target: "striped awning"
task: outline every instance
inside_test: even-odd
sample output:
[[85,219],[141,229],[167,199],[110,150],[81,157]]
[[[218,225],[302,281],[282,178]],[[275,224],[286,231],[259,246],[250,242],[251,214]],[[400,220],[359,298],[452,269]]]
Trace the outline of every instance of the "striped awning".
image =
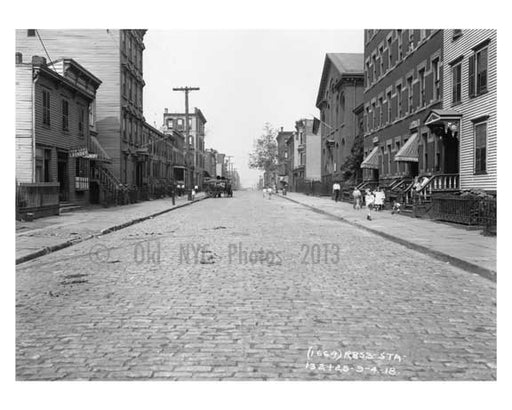
[[110,163],[111,162],[111,158],[109,155],[102,146],[96,136],[91,134],[90,137],[90,146],[89,148],[91,153],[96,154],[97,158],[97,160]]
[[407,141],[397,153],[394,158],[395,161],[400,162],[418,162],[418,134],[414,133]]
[[365,158],[361,164],[361,168],[379,169],[378,149],[378,146],[375,146],[368,156]]

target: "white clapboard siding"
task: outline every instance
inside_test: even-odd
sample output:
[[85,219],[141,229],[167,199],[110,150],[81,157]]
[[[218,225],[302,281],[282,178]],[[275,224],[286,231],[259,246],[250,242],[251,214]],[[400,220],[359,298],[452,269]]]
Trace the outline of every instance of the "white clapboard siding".
[[16,180],[19,182],[32,182],[33,154],[32,131],[33,133],[32,108],[32,67],[28,64],[21,64],[16,66],[16,160]]
[[[96,29],[92,30],[59,30],[46,29],[38,31],[52,61],[62,58],[72,58],[90,72],[102,81],[96,95],[96,128],[98,132],[98,139],[112,159],[112,170],[118,177],[120,172],[121,104],[120,74],[121,70],[120,55],[120,43],[119,30]],[[26,30],[16,30],[16,51],[22,53],[24,62],[30,62],[33,55],[48,57],[37,36],[33,37],[27,37]]]
[[[496,30],[483,29],[463,30],[463,36],[453,42],[453,30],[445,30],[444,41],[444,110],[452,108],[452,79],[450,62],[463,55],[462,64],[462,103],[453,107],[456,110],[463,114],[461,123],[460,142],[460,183],[461,189],[475,188],[484,190],[495,191],[497,187],[497,102],[496,98],[497,86],[497,34]],[[472,48],[489,39],[488,52],[488,93],[469,99],[468,92],[468,57],[473,54]],[[487,173],[482,175],[474,175],[474,123],[470,120],[488,115],[487,144]]]

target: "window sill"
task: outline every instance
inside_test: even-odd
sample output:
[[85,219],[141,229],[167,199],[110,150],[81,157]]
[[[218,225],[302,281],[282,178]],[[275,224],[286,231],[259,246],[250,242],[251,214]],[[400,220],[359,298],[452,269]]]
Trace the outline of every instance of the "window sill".
[[477,171],[479,172],[474,172],[473,175],[486,175],[488,174],[487,171]]
[[469,97],[470,99],[474,99],[479,97],[481,96],[489,93],[489,90],[484,90],[486,91],[483,91],[477,94],[475,94]]

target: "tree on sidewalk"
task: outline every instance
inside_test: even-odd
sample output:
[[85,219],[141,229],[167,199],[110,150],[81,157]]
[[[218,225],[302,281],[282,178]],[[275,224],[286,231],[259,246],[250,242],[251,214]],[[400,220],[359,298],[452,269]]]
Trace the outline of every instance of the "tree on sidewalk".
[[265,172],[267,180],[264,183],[275,183],[275,177],[278,165],[278,150],[276,138],[277,133],[273,128],[270,123],[265,123],[263,130],[263,134],[256,140],[254,142],[253,152],[250,153],[249,160],[249,168],[256,169]]
[[363,160],[364,155],[363,148],[363,138],[361,134],[355,137],[351,152],[341,167],[341,170],[344,182],[354,185],[358,183],[362,180],[362,175],[361,164]]

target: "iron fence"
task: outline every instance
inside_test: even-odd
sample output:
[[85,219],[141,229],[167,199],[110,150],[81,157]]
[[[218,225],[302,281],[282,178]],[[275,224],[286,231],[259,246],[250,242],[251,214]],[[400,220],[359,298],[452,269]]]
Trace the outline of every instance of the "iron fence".
[[487,234],[496,234],[496,226],[497,202],[496,198],[490,197],[460,196],[449,195],[451,196],[432,196],[432,205],[429,213],[431,218],[439,220],[463,224],[470,226],[482,226]]

